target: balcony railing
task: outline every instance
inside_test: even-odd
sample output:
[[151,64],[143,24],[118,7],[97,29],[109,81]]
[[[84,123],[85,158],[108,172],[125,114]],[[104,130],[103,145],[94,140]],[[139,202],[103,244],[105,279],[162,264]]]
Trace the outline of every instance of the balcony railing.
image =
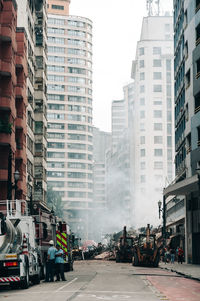
[[198,4],[197,5],[195,10],[196,14],[200,8],[200,3]]
[[188,155],[191,151],[191,146],[187,148],[186,152]]
[[198,39],[196,41],[196,46],[200,44],[200,37],[198,37]]
[[196,75],[196,79],[198,79],[200,76],[200,70]]
[[199,106],[195,108],[195,114],[199,112],[200,110],[200,106]]

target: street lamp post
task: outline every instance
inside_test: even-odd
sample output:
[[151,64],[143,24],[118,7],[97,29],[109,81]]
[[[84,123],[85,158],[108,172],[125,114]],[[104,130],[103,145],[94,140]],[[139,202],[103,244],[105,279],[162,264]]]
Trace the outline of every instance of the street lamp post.
[[165,248],[166,244],[166,203],[165,196],[163,196],[163,208],[161,208],[162,204],[162,203],[159,199],[158,203],[159,213],[159,218],[160,220],[161,213],[162,211],[163,225],[163,229],[162,233],[163,239],[163,245]]

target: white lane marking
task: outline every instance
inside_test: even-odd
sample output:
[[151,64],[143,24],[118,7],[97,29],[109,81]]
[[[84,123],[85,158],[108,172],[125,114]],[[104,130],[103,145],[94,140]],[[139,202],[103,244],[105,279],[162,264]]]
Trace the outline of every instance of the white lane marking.
[[[71,290],[65,291],[59,291],[59,293],[74,293],[81,292],[81,294],[107,294],[105,293],[112,294],[139,294],[137,295],[144,294],[149,294],[149,292],[134,291],[130,292],[118,291],[83,291],[85,292],[78,290]],[[26,295],[27,297],[27,294],[33,295],[36,294],[43,294],[54,293],[58,291],[34,291],[36,292],[29,291],[25,292],[27,293],[21,292],[13,292],[11,293],[7,292],[5,293],[6,297],[13,295]],[[72,282],[68,283],[69,284]]]
[[56,293],[60,291],[64,288],[68,286],[77,280],[79,278],[74,278],[74,279],[66,284],[55,291]]
[[93,298],[103,300],[119,300],[119,298],[122,299],[122,298],[125,299],[129,299],[133,297],[126,295],[113,295],[109,296],[103,295],[99,296],[94,294],[81,294],[79,295],[78,296],[78,297],[82,297],[85,298],[85,297],[89,298]]

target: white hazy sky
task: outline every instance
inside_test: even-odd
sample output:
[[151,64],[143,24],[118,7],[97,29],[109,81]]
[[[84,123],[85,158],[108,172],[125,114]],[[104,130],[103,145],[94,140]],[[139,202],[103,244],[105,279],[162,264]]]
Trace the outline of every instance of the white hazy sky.
[[[140,37],[140,33],[143,17],[147,15],[146,6],[146,0],[71,0],[70,9],[70,15],[75,15],[90,18],[93,22],[93,93],[94,125],[105,131],[110,131],[111,127],[111,104],[112,100],[123,98],[123,86],[131,81],[131,65],[135,55],[136,44]],[[172,0],[162,0],[162,9],[170,9],[171,7]]]

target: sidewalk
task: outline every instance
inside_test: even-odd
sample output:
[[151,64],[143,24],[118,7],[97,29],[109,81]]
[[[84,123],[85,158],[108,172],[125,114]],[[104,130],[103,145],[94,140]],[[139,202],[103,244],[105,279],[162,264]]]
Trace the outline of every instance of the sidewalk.
[[178,274],[182,275],[185,277],[196,280],[200,281],[200,265],[188,264],[184,263],[182,264],[178,264],[176,261],[174,264],[161,262],[160,261],[159,266],[161,269],[165,269],[170,271],[175,272]]

